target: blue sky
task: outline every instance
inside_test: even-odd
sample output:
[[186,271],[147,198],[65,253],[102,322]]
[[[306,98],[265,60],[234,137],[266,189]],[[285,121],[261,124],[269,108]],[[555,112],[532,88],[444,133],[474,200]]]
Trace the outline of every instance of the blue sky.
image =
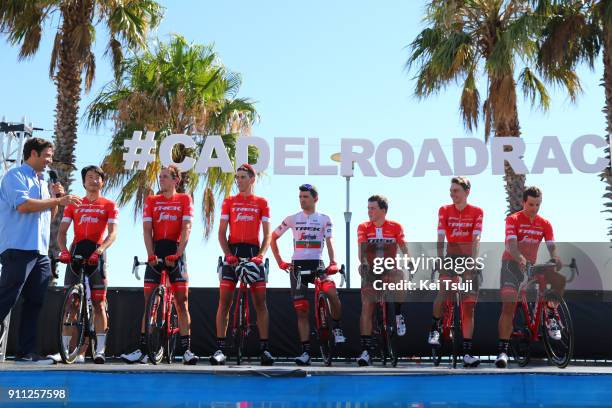
[[[459,89],[451,85],[440,95],[421,101],[413,97],[414,82],[403,67],[408,55],[406,47],[422,28],[423,2],[312,1],[308,2],[239,2],[165,1],[166,17],[153,35],[166,41],[171,33],[179,33],[195,43],[213,43],[225,66],[242,74],[243,84],[239,95],[255,99],[261,120],[252,133],[265,139],[272,145],[274,137],[317,137],[321,139],[323,159],[339,150],[341,138],[369,138],[376,144],[388,138],[401,138],[409,141],[418,153],[423,138],[438,138],[451,158],[450,141],[457,137],[483,137],[482,128],[471,135],[464,130],[458,113]],[[352,265],[355,265],[355,233],[358,223],[367,219],[367,197],[375,193],[386,195],[390,201],[389,218],[402,222],[408,241],[435,241],[438,206],[450,202],[448,195],[449,179],[431,171],[421,178],[407,176],[402,178],[364,177],[358,172],[351,181],[352,239]],[[528,175],[527,183],[539,185],[545,192],[541,214],[553,223],[557,241],[601,242],[606,240],[607,223],[601,211],[604,186],[594,174],[559,175],[556,170],[547,170],[543,175]],[[522,98],[519,105],[522,136],[527,144],[526,163],[532,161],[541,136],[559,136],[567,153],[573,138],[586,134],[603,134],[605,127],[601,64],[598,60],[595,72],[582,67],[580,74],[584,91],[576,104],[571,104],[565,94],[553,90],[551,112],[534,111]],[[51,130],[38,134],[51,139],[54,120],[55,86],[47,76],[52,37],[47,31],[37,56],[24,62],[17,62],[17,49],[0,40],[0,87],[1,91],[0,116],[18,122],[24,115],[37,126]],[[256,187],[256,193],[269,199],[274,227],[287,215],[298,212],[297,186],[304,182],[316,184],[320,191],[319,211],[330,215],[335,221],[335,237],[338,260],[344,263],[344,179],[338,176],[274,176],[271,166]],[[131,207],[121,210],[118,240],[109,251],[109,286],[141,286],[129,273],[132,255],[146,256],[139,219],[134,223]],[[506,202],[501,176],[491,176],[490,167],[484,174],[471,177],[473,188],[469,201],[485,210],[483,241],[503,241]],[[220,252],[215,229],[209,242],[202,238],[202,223],[195,222],[187,253],[192,286],[217,286],[216,259]],[[77,149],[77,168],[100,162],[110,139],[110,129],[90,130],[80,122]],[[109,59],[103,57],[105,36],[101,30],[98,34],[96,79],[91,93],[83,96],[80,114],[98,90],[112,78]],[[274,266],[270,276],[270,286],[289,286],[286,275]],[[284,258],[290,259],[291,241],[288,235],[282,238],[281,247]],[[84,194],[77,182],[73,187],[76,194]],[[357,283],[357,273],[353,272],[353,282]],[[196,201],[196,215],[201,215]]]

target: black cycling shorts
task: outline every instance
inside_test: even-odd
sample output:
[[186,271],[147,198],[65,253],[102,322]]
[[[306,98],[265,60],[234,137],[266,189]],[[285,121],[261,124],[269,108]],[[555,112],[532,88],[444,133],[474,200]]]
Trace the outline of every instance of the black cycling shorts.
[[[256,245],[239,243],[241,244],[229,244],[230,253],[239,258],[251,258],[256,256],[259,252],[260,248]],[[224,263],[221,265],[220,276],[220,280],[225,280],[237,283],[239,278],[236,272],[235,265],[228,265]],[[256,281],[259,282],[265,281],[265,268],[263,264],[259,265],[260,274]]]
[[[185,254],[183,254],[176,264],[174,268],[168,270],[168,276],[171,283],[189,282]],[[154,253],[158,258],[162,260],[167,256],[175,254],[178,248],[178,242],[173,240],[159,240],[154,242]],[[160,271],[157,271],[147,264],[144,280],[146,286],[157,285],[161,283],[161,275]]]

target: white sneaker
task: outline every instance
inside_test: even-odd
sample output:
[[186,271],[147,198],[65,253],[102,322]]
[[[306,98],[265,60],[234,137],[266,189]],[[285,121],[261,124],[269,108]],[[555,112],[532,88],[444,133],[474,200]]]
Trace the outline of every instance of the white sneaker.
[[495,363],[496,367],[501,368],[506,368],[508,363],[508,356],[505,352],[501,352],[503,353],[500,353],[495,361]]
[[146,359],[148,363],[148,356],[144,355],[140,349],[137,349],[132,352],[128,354],[121,354],[120,358],[126,363],[130,364],[142,361]]
[[85,357],[86,356],[78,354],[76,358],[74,362],[74,363],[79,364],[84,364],[85,362]]
[[58,363],[62,361],[60,353],[55,353],[57,354],[51,354],[46,356],[47,359],[51,359],[52,360],[56,363]]
[[553,317],[554,318],[549,318],[546,324],[547,328],[547,332],[550,339],[557,341],[560,341],[562,337],[560,328],[558,323],[556,319]]
[[296,357],[294,361],[299,366],[309,366],[311,362],[311,360],[310,356],[307,352],[303,352],[300,356]]
[[209,358],[211,365],[224,365],[226,360],[226,356],[224,354],[221,350],[218,350]]
[[337,327],[332,330],[334,337],[335,343],[338,344],[344,343],[346,342],[346,338],[343,334],[343,332],[341,328]]
[[468,354],[465,354],[463,360],[463,366],[466,367],[471,367],[469,368],[477,367],[480,363],[480,362],[479,358],[472,356]]
[[361,366],[369,366],[371,361],[370,358],[369,354],[367,350],[363,350],[361,354],[357,361],[358,365]]
[[194,365],[199,361],[199,357],[195,355],[190,349],[186,350],[183,356],[183,364],[188,365]]
[[104,364],[105,362],[105,354],[102,352],[97,352],[94,357],[94,363],[97,364]]
[[400,315],[396,315],[396,324],[397,332],[398,336],[404,336],[406,333],[406,327],[404,317],[402,314],[398,314]]
[[440,346],[440,332],[437,330],[433,330],[429,332],[428,343],[433,346]]

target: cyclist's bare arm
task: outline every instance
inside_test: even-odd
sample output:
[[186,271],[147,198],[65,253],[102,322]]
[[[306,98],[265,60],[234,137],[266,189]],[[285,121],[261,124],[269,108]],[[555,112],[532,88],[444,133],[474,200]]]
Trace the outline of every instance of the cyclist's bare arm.
[[557,264],[557,268],[556,266],[557,271],[561,269],[562,265],[562,263],[559,256],[558,255],[556,245],[553,241],[547,241],[546,244],[548,250],[552,260],[553,259],[554,259],[556,264]]
[[228,254],[231,252],[229,246],[227,238],[227,234],[228,220],[223,220],[223,218],[220,222],[219,226],[218,237],[219,243],[223,252],[223,254]]
[[116,223],[108,223],[107,226],[108,232],[106,237],[102,244],[100,245],[98,249],[97,248],[98,253],[102,253],[103,252],[110,247],[115,240],[116,239],[118,227]]
[[366,256],[366,252],[367,242],[366,244],[365,242],[358,245],[358,258],[361,265],[368,265],[368,261]]
[[154,255],[153,236],[152,222],[150,221],[144,221],[143,224],[143,232],[145,245],[147,253],[149,257]]
[[70,222],[65,222],[63,220],[60,224],[58,231],[57,240],[58,246],[61,252],[62,251],[67,251],[67,232],[69,228],[70,224]]
[[437,242],[436,246],[437,250],[437,254],[438,258],[443,258],[444,254],[445,240],[445,233],[441,233],[439,232],[437,236]]
[[519,263],[521,266],[521,268],[524,268],[526,264],[526,260],[524,256],[520,253],[520,251],[518,247],[518,242],[516,238],[509,238],[511,239],[507,239],[506,246],[507,249],[510,253],[515,261]]
[[270,247],[272,251],[274,257],[278,265],[280,265],[282,261],[282,258],[277,244],[277,240],[279,239],[281,235],[279,235],[275,230],[272,234],[270,243]]
[[262,256],[263,257],[267,251],[268,247],[269,247],[271,238],[270,229],[270,223],[268,222],[262,222],[262,226],[263,234],[264,238],[260,249],[258,255]]
[[183,220],[182,224],[181,237],[177,251],[176,255],[181,256],[182,256],[184,252],[190,235],[192,224],[192,222],[187,220]]
[[335,252],[333,244],[333,239],[332,237],[329,237],[325,238],[330,263],[335,262]]
[[472,246],[471,250],[472,258],[474,260],[478,257],[480,245],[480,241],[481,235],[479,234],[473,234]]

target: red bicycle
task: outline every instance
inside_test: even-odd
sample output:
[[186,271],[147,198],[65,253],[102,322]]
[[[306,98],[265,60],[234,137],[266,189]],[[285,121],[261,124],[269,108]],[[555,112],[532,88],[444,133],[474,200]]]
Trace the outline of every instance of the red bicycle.
[[[246,342],[253,326],[250,320],[250,312],[248,294],[248,285],[240,280],[236,300],[234,303],[233,318],[231,329],[231,335],[236,353],[237,365],[241,364],[243,357],[246,353]],[[269,269],[269,260],[270,259],[266,258],[264,264],[266,283]],[[235,268],[239,268],[241,263],[249,262],[249,258],[239,258],[239,263]],[[223,265],[223,258],[220,256],[218,260],[218,270],[220,271]]]
[[[538,264],[527,264],[524,279],[519,288],[519,301],[516,308],[513,322],[514,326],[510,341],[511,349],[515,359],[521,368],[525,366],[530,362],[530,346],[532,342],[538,342],[543,337],[546,353],[550,362],[559,368],[566,368],[573,356],[574,336],[572,321],[569,309],[563,298],[551,290],[547,290],[546,270],[556,266],[555,262],[552,260],[546,263]],[[560,330],[561,339],[550,338],[548,334],[547,325],[550,318],[544,308],[549,301],[557,305],[554,311],[554,317]],[[576,261],[573,257],[570,264],[561,266],[570,268],[571,274],[566,283],[570,282],[579,274]],[[529,301],[527,292],[528,288],[532,288],[537,284],[537,292],[535,301]]]
[[[315,329],[314,333],[320,345],[321,356],[326,366],[331,366],[334,355],[336,345],[334,336],[332,332],[333,327],[329,297],[322,289],[323,282],[322,277],[326,276],[326,268],[322,267],[315,270],[306,270],[299,267],[296,274],[296,290],[300,291],[302,276],[314,276],[314,284],[316,308],[315,309]],[[343,264],[339,271],[341,279],[340,287],[344,286],[345,278],[345,267]]]
[[[166,363],[171,363],[175,355],[176,346],[178,342],[179,332],[178,317],[174,303],[174,292],[170,282],[168,269],[165,263],[160,261],[156,266],[151,268],[161,275],[160,284],[154,288],[147,303],[145,326],[146,340],[149,360],[154,364],[158,364],[165,358]],[[147,262],[139,262],[138,257],[134,255],[133,272],[139,280],[138,267],[143,265],[147,265]]]

